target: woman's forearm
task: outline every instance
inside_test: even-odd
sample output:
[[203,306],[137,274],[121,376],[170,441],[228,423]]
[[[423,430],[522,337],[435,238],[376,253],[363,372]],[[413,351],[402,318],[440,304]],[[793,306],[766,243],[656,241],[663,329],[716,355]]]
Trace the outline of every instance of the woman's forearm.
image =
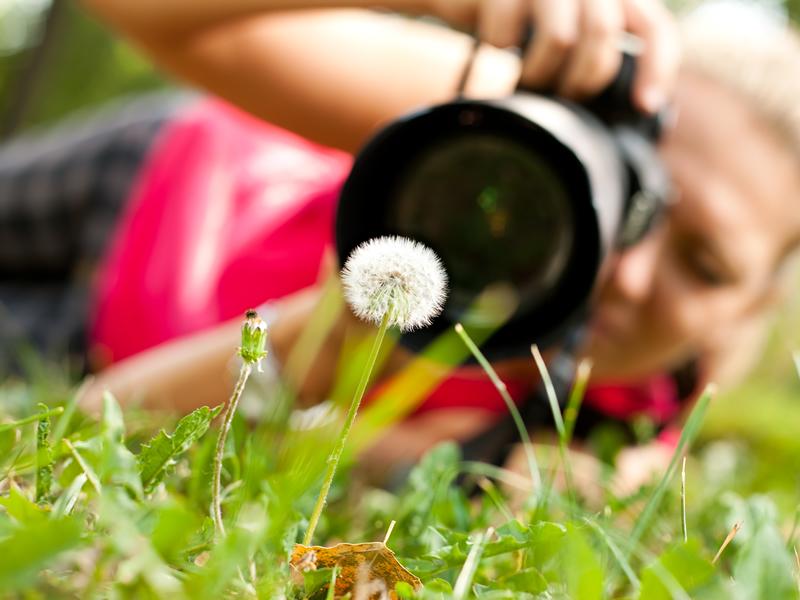
[[231,389],[231,378],[228,366],[239,344],[241,323],[232,321],[213,329],[165,343],[117,363],[97,375],[85,395],[83,403],[85,409],[91,411],[99,410],[103,392],[110,391],[123,406],[137,404],[145,408],[185,413],[203,405],[214,406],[225,400]]
[[[142,27],[145,17],[138,1],[120,0],[119,5],[130,6],[130,12],[114,10],[110,0],[87,0],[87,4],[108,22],[147,51],[154,61],[172,74],[225,99],[258,117],[317,142],[355,153],[381,124],[422,105],[451,100],[472,43],[466,35],[430,24],[358,10],[270,12],[225,20],[191,30],[191,34],[164,39]],[[514,89],[519,73],[519,60],[510,53],[487,47],[481,50],[468,91],[482,97],[502,96]],[[188,5],[184,0],[145,1],[155,21]],[[213,2],[224,7],[229,2]]]
[[385,0],[378,2],[373,0],[155,0],[81,0],[85,6],[120,30],[143,38],[175,44],[177,37],[194,34],[200,31],[236,21],[278,12],[323,9],[352,8],[380,8],[412,14],[429,14],[434,8],[431,0]]
[[[110,391],[122,405],[138,404],[147,409],[159,409],[184,413],[200,406],[215,406],[224,401],[231,392],[237,368],[232,365],[241,342],[242,317],[222,323],[214,327],[163,343],[117,363],[98,374],[84,395],[83,402],[85,410],[100,410],[103,392]],[[275,314],[267,317],[268,337],[272,361],[279,365],[287,363],[294,347],[320,301],[320,290],[315,285],[288,296],[275,305]],[[338,349],[343,337],[345,324],[353,321],[340,312],[334,325],[327,334],[318,356],[302,357],[313,362],[314,368],[303,372],[302,381],[290,373],[281,373],[287,384],[295,390],[299,404],[314,404],[327,397],[337,367]]]

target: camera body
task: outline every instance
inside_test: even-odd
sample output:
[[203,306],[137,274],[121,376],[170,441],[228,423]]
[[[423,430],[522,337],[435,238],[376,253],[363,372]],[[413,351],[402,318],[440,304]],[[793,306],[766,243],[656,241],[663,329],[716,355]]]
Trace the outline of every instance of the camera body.
[[[653,146],[659,132],[658,120],[646,119],[607,93],[591,106],[581,106],[559,98],[520,91],[506,98],[482,101],[462,99],[417,111],[393,122],[370,140],[357,156],[342,191],[336,221],[337,252],[342,263],[359,243],[383,235],[406,236],[430,246],[441,258],[450,279],[449,297],[442,314],[428,328],[403,335],[400,342],[416,352],[422,349],[458,321],[468,329],[488,329],[483,351],[492,360],[527,355],[531,342],[544,346],[563,340],[566,334],[584,321],[607,262],[616,253],[640,240],[654,223],[669,197],[669,180]],[[500,320],[475,306],[488,289],[500,293],[514,305]]]

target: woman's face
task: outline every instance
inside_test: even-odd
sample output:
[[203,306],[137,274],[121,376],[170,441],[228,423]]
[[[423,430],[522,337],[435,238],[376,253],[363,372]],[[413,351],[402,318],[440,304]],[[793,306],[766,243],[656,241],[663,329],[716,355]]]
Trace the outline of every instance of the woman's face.
[[775,268],[800,231],[800,181],[796,161],[786,145],[737,97],[718,84],[687,73],[679,81],[675,102],[678,113],[677,126],[664,137],[661,150],[676,189],[676,198],[661,226],[642,242],[620,256],[600,293],[585,352],[592,357],[597,379],[638,378],[682,362],[724,342],[725,336],[763,308],[774,285]]

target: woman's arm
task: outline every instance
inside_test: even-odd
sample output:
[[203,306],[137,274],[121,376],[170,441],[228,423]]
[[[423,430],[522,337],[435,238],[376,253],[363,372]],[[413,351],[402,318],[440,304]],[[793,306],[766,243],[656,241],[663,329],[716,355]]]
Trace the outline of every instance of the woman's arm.
[[[203,405],[214,406],[224,401],[230,394],[235,374],[231,372],[231,365],[241,341],[242,316],[209,329],[167,342],[114,364],[96,376],[82,397],[82,405],[89,411],[99,410],[102,404],[102,395],[108,389],[122,405],[138,403],[143,407],[185,413]],[[268,324],[268,334],[274,360],[279,364],[285,364],[296,342],[316,307],[322,292],[320,286],[313,286],[282,299],[275,307],[276,319]],[[326,398],[335,373],[338,349],[346,327],[353,327],[354,320],[343,311],[330,331],[317,356],[313,358],[314,370],[300,382],[290,373],[282,373],[296,391],[298,404],[303,405],[314,404]]]
[[[638,34],[644,41],[633,97],[644,109],[655,110],[668,95],[678,66],[678,45],[672,20],[658,0],[385,0],[378,2],[360,0],[82,0],[86,6],[149,53],[165,69],[230,101],[251,113],[322,143],[354,152],[380,124],[418,106],[451,99],[472,43],[468,36],[429,24],[356,10],[344,11],[312,10],[334,6],[365,7],[375,5],[391,9],[436,15],[480,33],[482,39],[501,47],[518,44],[527,25],[534,23],[537,35],[524,57],[523,83],[557,89],[566,96],[581,98],[598,92],[614,77],[620,61],[619,40],[622,30]],[[516,86],[521,63],[513,54],[485,46],[480,52],[468,93],[486,97],[508,94]]]
[[163,410],[169,412],[187,413],[200,406],[215,406],[224,401],[230,394],[232,387],[229,366],[239,344],[241,320],[233,320],[206,331],[169,341],[116,363],[95,376],[81,398],[81,404],[84,410],[95,413],[101,409],[103,394],[109,390],[123,406],[136,404],[148,409]]
[[[112,11],[114,2],[86,0],[87,4],[146,51],[161,66],[172,73],[227,100],[257,116],[320,143],[355,152],[381,124],[418,106],[453,99],[459,77],[472,43],[468,36],[433,25],[360,10],[271,12],[235,18],[223,18],[215,25],[206,25],[174,37],[151,33],[138,15]],[[519,72],[518,61],[512,54],[488,47],[482,50],[472,83],[471,92],[484,96],[504,95],[513,89]],[[217,6],[228,6],[229,2],[217,2]],[[139,2],[121,2],[132,7]]]

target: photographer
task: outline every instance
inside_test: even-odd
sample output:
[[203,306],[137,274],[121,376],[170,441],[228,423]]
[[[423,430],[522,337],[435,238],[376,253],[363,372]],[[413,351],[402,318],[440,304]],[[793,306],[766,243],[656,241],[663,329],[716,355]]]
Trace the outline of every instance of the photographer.
[[[678,71],[678,34],[670,16],[659,3],[646,0],[527,1],[436,0],[381,2],[387,8],[435,16],[478,33],[488,45],[480,49],[466,93],[482,98],[511,94],[518,81],[531,88],[552,90],[577,100],[590,98],[606,86],[620,67],[620,33],[633,33],[643,42],[632,98],[641,112],[654,113],[672,98],[679,119],[660,144],[678,197],[663,221],[646,239],[618,255],[593,305],[589,336],[582,352],[594,360],[593,386],[587,395],[587,408],[620,420],[644,413],[666,427],[704,381],[739,375],[746,365],[739,349],[758,349],[749,341],[776,295],[778,269],[798,238],[800,223],[790,201],[800,193],[797,165],[800,136],[792,79],[800,63],[796,41],[787,33],[762,35],[755,49],[725,31],[686,31],[683,67]],[[101,271],[92,338],[95,352],[119,361],[100,374],[89,399],[106,385],[124,401],[142,393],[147,406],[187,408],[220,402],[227,392],[227,363],[238,336],[239,321],[218,324],[260,302],[281,297],[270,332],[276,360],[284,361],[320,295],[312,284],[328,236],[337,192],[350,166],[347,156],[264,126],[215,103],[189,101],[163,122]],[[357,150],[380,126],[416,107],[451,100],[472,43],[467,36],[436,26],[357,11],[296,10],[297,2],[246,0],[231,2],[90,0],[85,5],[138,44],[167,69],[263,119],[323,145],[349,152]],[[204,238],[242,217],[243,198],[269,191],[270,178],[232,181],[223,168],[195,184],[181,169],[209,167],[195,155],[202,149],[231,169],[274,147],[289,148],[298,172],[311,168],[316,177],[291,176],[283,190],[297,211],[270,234],[283,243],[270,259],[231,254],[227,265],[217,264],[226,251],[220,238]],[[407,422],[397,425],[374,450],[378,461],[413,459],[440,439],[471,437],[502,411],[493,389],[476,373],[467,369],[444,382]],[[146,288],[175,276],[158,269],[173,263],[144,242],[159,241],[159,217],[191,215],[193,202],[217,209],[198,221],[197,244],[179,248],[185,263],[202,250],[204,261],[194,261],[194,274],[167,304],[131,297],[124,291]],[[344,314],[314,362],[313,378],[293,382],[303,403],[315,403],[327,397],[339,348],[349,329],[361,326]],[[538,377],[528,358],[497,364],[501,376],[522,396]],[[640,450],[630,470],[646,469],[666,459],[670,450],[659,442]],[[519,45],[529,23],[537,32],[522,60],[498,48]],[[400,370],[410,357],[397,349],[385,368],[384,378]],[[339,7],[342,3],[306,2],[306,9]],[[191,197],[215,193],[213,204]],[[239,237],[226,240],[233,247],[247,244]],[[672,375],[691,373],[688,385]],[[171,151],[172,162],[156,159]],[[285,190],[303,190],[300,199]]]

